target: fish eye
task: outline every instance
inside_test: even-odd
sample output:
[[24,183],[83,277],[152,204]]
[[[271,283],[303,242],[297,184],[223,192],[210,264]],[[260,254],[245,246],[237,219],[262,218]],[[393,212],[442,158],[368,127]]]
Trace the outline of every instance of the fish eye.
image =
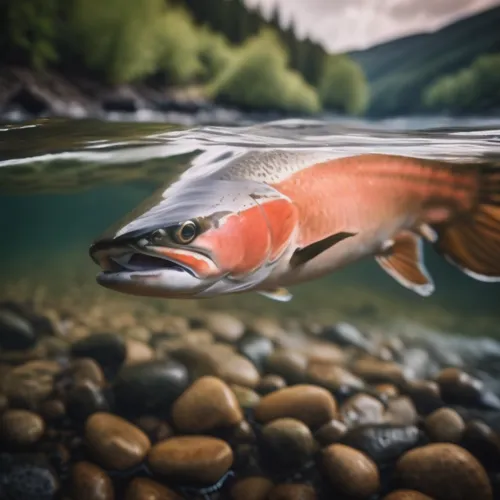
[[156,229],[156,230],[152,232],[150,238],[152,242],[157,243],[161,242],[165,237],[166,235],[166,231],[163,229]]
[[177,242],[181,244],[187,244],[193,241],[197,235],[197,230],[198,228],[195,222],[189,220],[180,225],[175,231],[174,236]]

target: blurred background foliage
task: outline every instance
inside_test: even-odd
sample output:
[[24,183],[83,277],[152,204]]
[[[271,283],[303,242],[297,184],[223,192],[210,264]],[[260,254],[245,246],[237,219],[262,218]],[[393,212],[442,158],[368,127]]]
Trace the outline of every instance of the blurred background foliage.
[[[0,45],[3,63],[27,65],[37,70],[51,69],[78,74],[82,72],[109,84],[142,82],[170,86],[202,85],[207,95],[220,103],[254,109],[269,109],[308,114],[316,113],[331,106],[336,111],[346,113],[363,113],[369,91],[361,68],[351,61],[340,60],[335,69],[337,59],[331,56],[319,45],[296,37],[293,26],[282,29],[277,11],[269,21],[259,11],[248,9],[241,0],[3,0],[0,10],[0,18],[4,20],[4,28],[0,33]],[[319,96],[319,85],[328,91]]]
[[277,9],[268,20],[259,11],[247,8],[242,0],[3,0],[0,4],[0,64],[27,66],[37,71],[52,70],[66,75],[91,77],[109,85],[143,83],[160,87],[198,88],[202,95],[219,103],[250,109],[266,109],[307,114],[329,111],[354,115],[389,115],[439,111],[462,112],[483,112],[500,106],[500,44],[498,34],[499,10],[462,21],[435,34],[410,36],[365,50],[342,54],[328,54],[320,44],[297,37],[294,25],[283,26]]

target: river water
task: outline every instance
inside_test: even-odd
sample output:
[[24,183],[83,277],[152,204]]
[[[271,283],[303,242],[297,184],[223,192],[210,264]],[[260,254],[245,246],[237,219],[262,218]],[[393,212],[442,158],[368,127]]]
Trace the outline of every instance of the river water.
[[36,121],[0,125],[0,298],[80,304],[125,304],[168,311],[191,311],[199,308],[231,310],[244,314],[305,319],[322,322],[341,319],[396,331],[441,331],[476,336],[500,336],[500,284],[480,283],[460,273],[427,248],[425,258],[436,285],[436,292],[429,298],[423,298],[401,287],[370,259],[314,282],[291,288],[295,298],[290,303],[278,303],[252,293],[243,295],[193,301],[146,299],[127,296],[100,287],[95,281],[97,268],[88,255],[88,248],[93,239],[152,193],[158,186],[169,182],[189,167],[217,161],[226,161],[248,150],[265,149],[323,150],[339,156],[367,153],[389,153],[454,161],[500,161],[500,120],[391,120],[382,122],[285,120],[230,127],[215,126],[187,127],[159,122],[103,121],[71,121],[55,119],[44,119]]

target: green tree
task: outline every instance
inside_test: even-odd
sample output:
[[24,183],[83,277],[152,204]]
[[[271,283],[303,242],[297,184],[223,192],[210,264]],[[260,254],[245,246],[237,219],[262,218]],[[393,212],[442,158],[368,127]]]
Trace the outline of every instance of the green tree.
[[247,40],[235,56],[232,63],[226,68],[210,87],[211,94],[220,102],[241,107],[267,110],[272,109],[292,112],[313,113],[320,111],[320,104],[314,88],[307,84],[297,72],[293,71],[287,67],[288,58],[286,51],[275,32],[271,30],[263,30],[261,33]]
[[464,112],[471,111],[488,111],[493,108],[500,106],[500,54],[496,53],[479,56],[469,67],[437,79],[426,88],[423,94],[423,105],[429,109]]
[[139,79],[152,73],[157,69],[158,53],[158,36],[162,29],[165,13],[165,0],[73,0],[73,7],[70,20],[74,51],[81,53],[86,64],[89,68],[103,74],[109,82],[118,83]]
[[0,34],[0,47],[2,51],[2,57],[3,61],[25,64],[36,69],[42,69],[58,59],[56,47],[59,19],[59,0],[3,0],[0,6],[0,15],[3,27]]
[[211,31],[208,27],[204,26],[198,30],[197,35],[199,60],[203,67],[203,71],[201,77],[203,81],[208,81],[212,80],[224,70],[232,60],[234,55],[234,50],[229,44],[227,40],[222,34]]
[[199,29],[194,24],[188,12],[183,7],[169,7],[168,11],[160,20],[155,43],[157,53],[155,64],[158,71],[164,78],[165,83],[176,85],[188,83],[203,75],[204,70],[200,57],[200,43],[198,33]]
[[329,56],[325,59],[323,71],[319,82],[318,89],[321,101],[325,108],[350,114],[360,114],[364,112],[368,105],[370,92],[369,87],[364,74],[360,66],[348,57],[343,55],[337,56]]

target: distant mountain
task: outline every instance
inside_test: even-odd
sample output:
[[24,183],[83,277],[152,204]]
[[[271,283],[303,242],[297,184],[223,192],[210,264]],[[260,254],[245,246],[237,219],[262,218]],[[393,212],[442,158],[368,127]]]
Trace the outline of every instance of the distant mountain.
[[378,116],[421,112],[421,96],[424,89],[438,78],[457,71],[469,65],[480,55],[493,52],[500,52],[500,6],[453,23],[433,33],[419,34],[398,39],[378,45],[368,49],[350,52],[349,55],[362,66],[371,85],[372,99],[368,114]]

